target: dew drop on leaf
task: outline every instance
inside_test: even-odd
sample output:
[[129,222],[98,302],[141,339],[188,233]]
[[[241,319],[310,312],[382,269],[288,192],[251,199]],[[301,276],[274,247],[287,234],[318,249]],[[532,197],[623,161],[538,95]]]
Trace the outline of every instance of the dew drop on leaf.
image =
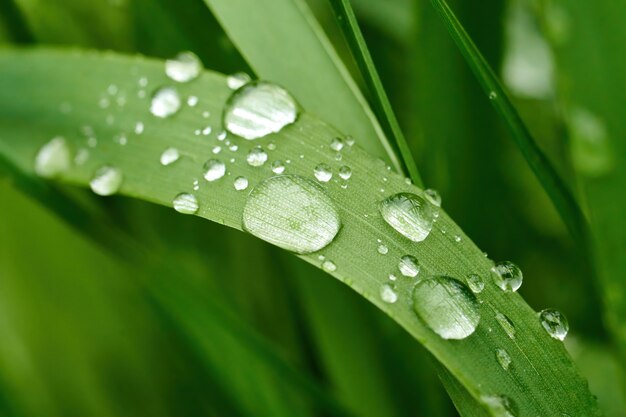
[[543,309],[539,314],[540,322],[542,326],[547,332],[550,336],[558,340],[563,341],[567,335],[569,328],[569,324],[566,318],[563,314],[556,310],[552,309]]
[[409,239],[415,242],[421,242],[428,236],[432,229],[433,223],[433,209],[431,204],[421,197],[410,193],[398,193],[382,201],[379,206],[380,213],[385,221],[398,232]]
[[398,299],[398,295],[396,291],[394,289],[392,285],[388,284],[382,284],[380,290],[380,297],[383,302],[391,304],[396,302]]
[[483,291],[485,285],[483,280],[481,276],[477,274],[470,274],[468,275],[467,276],[466,281],[470,289],[475,293],[479,293]]
[[480,320],[479,304],[475,296],[462,282],[447,276],[437,276],[418,282],[413,291],[413,308],[419,318],[443,339],[464,339],[474,332]]
[[171,79],[178,82],[188,82],[198,77],[202,69],[202,64],[199,58],[194,53],[187,51],[178,53],[175,58],[166,60],[165,65],[165,71],[167,76]]
[[517,417],[518,415],[517,407],[513,400],[508,397],[504,395],[484,395],[480,398],[482,403],[486,406],[490,413],[494,417]]
[[246,73],[242,72],[238,72],[228,76],[226,80],[227,81],[227,85],[231,90],[236,90],[251,82],[251,77]]
[[437,191],[433,189],[425,189],[424,191],[424,195],[428,201],[432,204],[437,207],[440,207],[442,203],[442,199],[438,191]]
[[65,139],[61,137],[55,137],[41,147],[36,156],[34,167],[36,174],[45,178],[51,178],[63,173],[69,169],[71,165],[71,161],[70,150]]
[[92,191],[96,194],[103,196],[108,196],[116,193],[119,189],[123,180],[123,176],[121,170],[112,166],[106,165],[101,167],[96,171],[89,184]]
[[152,98],[150,109],[150,112],[155,116],[161,118],[166,118],[175,114],[181,108],[181,100],[177,90],[172,87],[162,87],[155,92]]
[[215,159],[210,159],[204,163],[204,171],[203,175],[206,181],[212,182],[217,180],[221,178],[225,175],[226,170],[226,166],[222,161]]
[[280,160],[277,160],[273,162],[271,166],[272,172],[276,174],[281,174],[285,171],[285,167],[284,163]]
[[510,356],[506,350],[501,348],[497,348],[495,351],[496,360],[504,370],[508,370],[510,366],[512,361],[510,357]]
[[377,249],[378,253],[384,255],[386,255],[387,254],[389,249],[388,248],[386,245],[382,244],[380,244]]
[[350,179],[352,175],[352,171],[350,167],[344,165],[339,168],[338,173],[339,177],[345,180],[346,180]]
[[344,146],[344,140],[338,137],[336,137],[331,140],[330,147],[333,150],[338,152],[342,150]]
[[231,133],[249,140],[260,138],[272,133],[278,132],[286,126],[295,122],[299,114],[298,105],[293,97],[283,88],[267,82],[252,82],[235,91],[225,105],[223,115],[223,122],[226,129]]
[[160,161],[161,165],[166,166],[172,164],[178,160],[180,156],[179,151],[175,148],[171,147],[164,150],[160,157]]
[[410,255],[405,255],[400,259],[398,267],[400,271],[403,276],[409,277],[413,277],[417,276],[420,270],[420,265],[418,261],[414,256]]
[[516,329],[513,323],[507,316],[500,312],[496,310],[495,318],[501,327],[510,339],[515,339],[516,335]]
[[341,226],[339,214],[332,200],[327,196],[322,188],[314,182],[303,177],[292,175],[282,175],[268,178],[254,187],[247,199],[243,213],[243,226],[246,231],[261,239],[287,250],[301,254],[316,252],[330,244],[338,233]]
[[495,265],[491,270],[491,274],[496,285],[505,292],[515,292],[521,287],[523,280],[523,275],[521,269],[513,263],[509,261],[502,261],[495,264]]
[[323,163],[319,163],[314,169],[314,175],[317,180],[325,183],[331,180],[333,175],[331,167],[327,164]]
[[246,161],[250,166],[257,167],[264,165],[268,158],[267,154],[263,148],[258,145],[250,150],[246,157]]
[[336,265],[333,261],[327,260],[325,260],[322,264],[322,269],[327,272],[333,272],[337,270],[337,266]]
[[173,207],[177,212],[185,214],[193,214],[197,213],[199,207],[198,202],[196,198],[193,194],[185,193],[179,193],[173,200]]
[[238,176],[234,181],[233,185],[235,189],[235,190],[240,191],[247,189],[249,183],[247,178],[242,176]]

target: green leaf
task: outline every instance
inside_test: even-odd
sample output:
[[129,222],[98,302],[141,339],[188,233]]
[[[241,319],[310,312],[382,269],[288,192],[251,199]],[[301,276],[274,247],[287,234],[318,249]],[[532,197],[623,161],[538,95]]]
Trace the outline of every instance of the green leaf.
[[[0,151],[25,171],[32,171],[36,151],[53,136],[63,135],[74,151],[86,147],[85,126],[90,126],[98,140],[87,161],[74,167],[61,177],[64,181],[81,185],[87,184],[97,169],[106,164],[117,166],[123,173],[122,194],[169,206],[180,192],[195,192],[200,206],[198,215],[237,229],[242,229],[242,214],[247,194],[234,190],[233,181],[236,176],[245,176],[252,186],[273,175],[268,165],[254,168],[245,163],[245,154],[257,144],[268,149],[271,141],[277,148],[270,151],[270,160],[291,160],[286,172],[311,178],[314,167],[321,162],[329,164],[335,173],[340,165],[349,165],[353,173],[345,190],[338,180],[327,183],[324,188],[339,210],[343,228],[333,243],[314,255],[300,255],[303,260],[320,267],[319,254],[337,265],[332,275],[369,299],[424,345],[476,399],[493,395],[507,395],[516,402],[521,415],[557,415],[561,413],[591,416],[599,414],[596,404],[561,343],[553,339],[543,330],[534,312],[517,293],[503,293],[488,277],[493,264],[443,211],[427,241],[414,243],[404,238],[387,225],[378,214],[378,203],[384,197],[399,192],[421,192],[356,146],[344,148],[342,161],[337,161],[329,146],[331,139],[341,133],[304,111],[295,125],[252,143],[235,137],[229,139],[240,148],[234,154],[225,149],[215,157],[210,148],[221,142],[215,137],[220,128],[219,116],[231,93],[224,76],[206,71],[194,82],[176,86],[183,98],[192,93],[200,98],[197,106],[184,108],[171,119],[154,119],[149,112],[149,97],[138,97],[140,78],[145,77],[151,90],[171,82],[164,75],[163,62],[105,54],[36,50],[32,51],[6,51],[0,54]],[[423,276],[447,274],[462,280],[470,273],[480,273],[488,283],[479,295],[481,320],[474,334],[461,341],[443,340],[416,317],[411,300],[412,279],[398,279],[399,302],[387,305],[379,296],[381,285],[388,282],[389,273],[396,272],[400,256],[411,254],[419,259]],[[193,190],[194,179],[202,179],[202,164],[209,157],[221,158],[228,163],[228,176],[211,183],[202,183],[198,191]],[[127,98],[123,106],[113,105],[103,109],[99,105],[102,94],[107,94],[110,84]],[[165,168],[159,162],[160,154],[169,146],[176,146],[183,156],[179,162]],[[507,315],[517,329],[515,339],[510,339],[495,318],[497,311]],[[512,359],[510,371],[504,371],[495,359],[495,348],[506,348]],[[387,256],[376,253],[379,238],[390,248]],[[214,132],[209,137],[193,133],[209,124]],[[123,132],[129,142],[123,147],[114,140]],[[142,134],[132,133],[138,121],[145,125]],[[212,115],[207,119],[202,116],[207,110]]]
[[[235,45],[259,77],[276,83],[290,90],[305,108],[336,126],[343,132],[361,141],[363,147],[374,155],[382,155],[400,172],[400,164],[372,111],[311,12],[304,0],[205,0]],[[259,30],[259,28],[271,28],[271,30]]]

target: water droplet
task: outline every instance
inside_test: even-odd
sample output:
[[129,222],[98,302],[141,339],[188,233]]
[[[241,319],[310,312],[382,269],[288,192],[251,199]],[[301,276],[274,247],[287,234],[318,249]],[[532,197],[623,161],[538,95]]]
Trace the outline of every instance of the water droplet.
[[351,168],[348,166],[343,165],[345,166],[340,167],[338,173],[338,174],[342,179],[347,180],[351,178],[352,172]]
[[87,145],[92,148],[96,147],[98,142],[96,137],[89,137],[87,140]]
[[331,140],[330,147],[333,150],[338,152],[342,150],[344,146],[344,142],[341,138],[337,137],[336,137]]
[[272,133],[278,132],[286,126],[295,122],[299,112],[297,103],[287,91],[276,85],[264,82],[253,82],[235,91],[229,99],[224,109],[223,118],[224,125],[229,132],[249,140],[260,138]]
[[515,292],[521,287],[523,280],[523,274],[519,267],[513,263],[508,261],[503,261],[495,264],[490,271],[496,285],[506,292]]
[[86,148],[82,148],[78,150],[74,159],[74,163],[77,165],[82,165],[88,161],[89,157],[89,152]]
[[187,214],[193,214],[197,213],[199,207],[198,202],[195,196],[191,194],[187,193],[181,193],[176,196],[173,200],[173,206],[176,211],[180,213]]
[[345,141],[346,144],[351,147],[355,144],[355,141],[353,137],[351,136],[346,136]]
[[388,252],[388,247],[386,245],[382,244],[380,244],[377,249],[378,253],[384,255],[386,255]]
[[240,176],[235,179],[235,180],[233,184],[235,189],[238,191],[244,190],[248,188],[249,183],[246,177]]
[[175,148],[171,147],[164,150],[160,157],[160,162],[163,166],[167,166],[171,164],[172,164],[178,160],[180,156],[179,151]]
[[337,267],[335,263],[329,260],[325,260],[322,264],[322,267],[324,271],[328,272],[332,272],[336,271]]
[[424,189],[424,194],[427,200],[432,204],[437,207],[441,207],[442,199],[440,195],[437,190],[431,189],[426,189],[425,191]]
[[187,98],[187,105],[190,107],[195,107],[198,103],[199,100],[197,96],[192,95]]
[[314,175],[317,180],[324,183],[330,181],[333,175],[332,170],[330,166],[324,163],[319,163],[314,169]]
[[206,136],[210,135],[211,131],[212,133],[212,128],[211,126],[207,126],[202,129],[201,133]]
[[125,133],[120,133],[113,138],[115,142],[122,146],[124,146],[128,143],[128,139]]
[[563,314],[556,310],[552,309],[543,309],[539,314],[540,322],[542,326],[547,332],[550,336],[558,340],[563,341],[567,335],[569,328],[569,324],[566,318]]
[[285,170],[285,166],[281,160],[277,160],[273,162],[271,166],[272,172],[274,172],[276,174],[282,174]]
[[603,121],[597,116],[586,110],[577,108],[571,111],[568,118],[568,122],[570,134],[572,162],[577,169],[583,174],[592,177],[597,177],[607,173],[614,167],[614,160],[613,153],[606,127]]
[[141,122],[137,122],[134,129],[135,134],[139,135],[143,133],[144,131],[144,124]]
[[209,111],[206,111],[202,112],[202,117],[205,118],[205,119],[210,117],[210,113]]
[[166,60],[165,65],[165,71],[167,76],[171,79],[178,82],[188,82],[198,77],[202,69],[202,64],[199,58],[194,53],[187,51],[177,54],[175,58]]
[[501,348],[496,348],[495,353],[496,359],[500,365],[504,370],[508,370],[512,361],[510,357],[510,356],[506,350]]
[[206,161],[204,165],[204,173],[203,175],[206,180],[210,182],[216,181],[224,176],[226,171],[226,166],[222,161],[215,159],[211,159]]
[[269,178],[256,185],[250,194],[244,208],[243,217],[243,223],[245,230],[260,238],[284,249],[301,254],[315,252],[327,246],[335,237],[339,231],[341,224],[338,212],[333,202],[315,182],[299,176],[289,175],[282,175]]
[[433,221],[433,210],[431,204],[422,198],[414,194],[406,193],[398,193],[384,200],[380,203],[379,208],[382,216],[387,223],[402,235],[415,242],[423,241],[429,234],[432,229]]
[[150,112],[155,116],[161,118],[165,118],[173,115],[180,109],[181,103],[180,97],[176,89],[172,87],[162,87],[155,92],[152,98]]
[[36,156],[34,167],[36,174],[45,178],[51,178],[63,173],[69,169],[71,164],[70,150],[64,138],[60,137],[55,137],[41,147]]
[[199,190],[200,187],[199,180],[195,179],[193,182],[193,188],[195,191]]
[[454,238],[455,242],[457,242],[457,243],[461,242],[462,239],[460,235],[455,235]]
[[121,170],[113,166],[105,165],[98,169],[95,173],[90,182],[90,189],[96,194],[103,196],[108,196],[116,193],[119,189],[123,180],[123,176]]
[[276,144],[272,141],[273,142],[269,142],[267,146],[270,151],[272,151],[276,149]]
[[477,274],[470,274],[468,275],[467,276],[466,281],[469,287],[474,293],[478,293],[482,292],[485,286],[484,282],[481,276]]
[[496,92],[495,91],[491,91],[488,96],[490,100],[494,100],[497,99],[498,96]]
[[268,158],[267,154],[262,147],[256,146],[250,150],[246,157],[246,161],[250,166],[257,167],[264,165]]
[[418,261],[414,256],[410,255],[404,255],[400,260],[399,265],[399,269],[403,276],[409,277],[413,277],[417,276],[420,270],[420,265]]
[[218,141],[223,141],[225,140],[227,136],[227,132],[225,131],[220,131],[217,135],[216,137]]
[[392,281],[396,281],[397,280],[397,276],[395,274],[391,273],[388,275],[388,279]]
[[448,276],[436,276],[418,282],[413,291],[413,307],[418,316],[436,333],[444,339],[464,339],[474,332],[480,320],[479,304],[474,294],[461,282]]
[[512,321],[505,315],[501,312],[497,311],[495,315],[495,319],[497,320],[499,324],[510,339],[515,339],[516,335],[516,330],[514,325]]
[[493,417],[517,417],[518,413],[516,404],[508,397],[504,395],[482,395],[481,398],[482,403],[489,409],[490,413]]
[[246,73],[242,72],[238,72],[227,77],[227,85],[231,90],[236,90],[251,82],[251,77]]
[[382,301],[390,304],[395,303],[398,299],[398,295],[392,286],[388,284],[383,284],[380,289],[380,296]]

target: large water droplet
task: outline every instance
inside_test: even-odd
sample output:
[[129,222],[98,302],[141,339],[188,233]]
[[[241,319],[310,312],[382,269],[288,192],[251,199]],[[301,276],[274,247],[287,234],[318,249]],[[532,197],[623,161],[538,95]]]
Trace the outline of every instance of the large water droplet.
[[488,409],[493,417],[517,417],[518,413],[516,404],[508,397],[504,395],[484,395],[480,397],[482,402]]
[[413,307],[418,316],[436,333],[444,339],[464,339],[474,332],[480,320],[479,304],[474,294],[461,282],[453,278],[445,276],[437,276],[417,282],[413,292]]
[[567,335],[569,328],[569,324],[566,318],[563,314],[556,310],[552,309],[543,309],[539,314],[540,322],[542,326],[547,332],[550,336],[558,340],[563,341]]
[[166,60],[165,67],[166,75],[173,80],[179,82],[188,82],[198,77],[202,69],[202,64],[199,58],[194,53],[187,51],[177,54],[175,58]]
[[491,274],[496,285],[504,291],[511,292],[515,292],[521,287],[523,280],[523,274],[519,267],[510,261],[503,261],[495,264],[495,265],[491,270]]
[[251,192],[245,205],[243,215],[243,223],[245,230],[264,240],[290,251],[303,254],[317,251],[327,246],[335,237],[339,231],[341,224],[338,212],[333,202],[316,183],[303,177],[292,175],[283,175],[269,178],[258,184]]
[[223,114],[223,124],[229,132],[249,140],[256,139],[279,131],[286,126],[296,121],[299,111],[296,101],[287,91],[276,85],[265,82],[253,82],[235,91],[231,96],[225,106]]
[[206,161],[204,165],[204,171],[203,175],[206,180],[210,182],[216,181],[224,176],[226,171],[226,166],[222,161],[215,159],[211,159]]
[[176,211],[180,213],[187,214],[193,214],[197,213],[199,206],[196,198],[194,195],[187,193],[181,193],[176,196],[173,200],[173,206]]
[[70,168],[71,164],[70,150],[64,138],[60,137],[55,137],[41,147],[36,156],[34,168],[36,173],[41,177],[50,178],[54,177],[66,171]]
[[172,164],[178,160],[180,156],[179,151],[175,148],[171,147],[164,150],[160,157],[160,162],[163,166],[167,166],[171,164]]
[[176,113],[181,108],[181,100],[177,90],[172,87],[162,87],[155,92],[152,98],[150,109],[150,112],[155,116],[161,118],[166,118]]
[[116,193],[119,189],[123,180],[123,176],[121,170],[113,166],[105,165],[98,169],[95,173],[90,182],[90,188],[95,193],[102,196],[108,196]]
[[415,242],[423,241],[429,234],[432,229],[433,221],[433,211],[432,206],[423,198],[411,193],[398,193],[382,201],[378,207],[384,220],[397,231],[409,239]]
[[246,161],[250,166],[257,167],[264,165],[268,158],[268,156],[264,149],[260,146],[256,146],[250,150],[246,157]]
[[506,350],[501,348],[496,348],[495,353],[496,359],[500,365],[504,370],[508,370],[510,366],[512,361],[510,357],[510,356]]
[[414,256],[410,255],[404,255],[400,260],[399,265],[399,269],[403,276],[412,277],[417,276],[420,270],[420,265],[418,261]]
[[332,172],[332,168],[328,165],[324,163],[319,163],[314,169],[314,175],[318,181],[323,182],[327,182],[331,180],[333,175]]
[[395,303],[398,299],[398,295],[391,284],[383,284],[380,289],[380,296],[382,301],[390,304]]

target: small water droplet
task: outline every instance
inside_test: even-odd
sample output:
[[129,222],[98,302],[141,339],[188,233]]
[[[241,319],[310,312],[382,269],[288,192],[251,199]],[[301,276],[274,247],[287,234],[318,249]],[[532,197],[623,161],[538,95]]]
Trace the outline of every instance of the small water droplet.
[[391,273],[388,275],[388,279],[392,281],[396,281],[397,280],[397,276],[395,274]]
[[176,196],[173,200],[173,207],[177,212],[185,214],[193,214],[197,213],[199,207],[198,202],[195,196],[191,194],[187,193],[181,193]]
[[95,173],[90,182],[90,189],[96,194],[103,196],[108,196],[116,193],[119,189],[123,180],[123,176],[121,170],[112,166],[106,165],[99,168]]
[[198,191],[200,187],[199,180],[195,179],[193,182],[193,190]]
[[164,150],[160,157],[160,162],[163,166],[167,166],[171,164],[172,164],[178,160],[180,156],[179,151],[175,148],[171,147]]
[[147,77],[140,77],[138,81],[138,85],[141,87],[146,87],[148,85],[148,81]]
[[199,100],[197,96],[192,95],[187,98],[187,105],[190,107],[194,107],[198,104]]
[[378,253],[384,255],[386,255],[387,254],[389,249],[388,248],[386,245],[382,244],[380,244],[377,249]]
[[181,103],[180,97],[176,89],[172,87],[162,87],[155,92],[152,98],[150,111],[155,117],[164,118],[174,115],[180,109]]
[[504,370],[508,370],[510,366],[512,361],[510,357],[510,356],[506,350],[501,348],[496,348],[495,353],[496,359],[500,365]]
[[221,178],[225,175],[226,170],[226,166],[222,161],[215,159],[210,159],[204,163],[204,171],[203,175],[206,181],[212,182],[217,180]]
[[199,58],[194,53],[187,51],[178,53],[175,58],[166,60],[165,65],[165,71],[167,76],[171,79],[178,82],[188,82],[198,77],[202,69],[202,64]]
[[408,277],[413,277],[417,276],[420,270],[420,265],[418,260],[414,256],[410,255],[404,255],[400,260],[399,265],[399,269],[402,275]]
[[281,160],[277,160],[273,162],[271,166],[272,172],[274,172],[276,174],[282,174],[285,170],[285,166]]
[[251,77],[247,73],[243,72],[239,72],[228,76],[226,80],[227,81],[227,85],[231,90],[236,90],[251,82]]
[[333,150],[338,152],[342,150],[344,146],[344,140],[338,137],[336,137],[331,140],[330,147]]
[[299,114],[298,105],[292,96],[284,89],[274,84],[263,82],[252,82],[234,92],[228,100],[224,109],[223,118],[224,125],[229,132],[249,140],[260,138],[272,133],[278,132],[286,126],[295,122]]
[[113,138],[115,142],[122,146],[124,146],[128,143],[128,139],[125,133],[120,133]]
[[218,141],[223,141],[225,140],[227,136],[227,132],[225,131],[220,131],[216,136]]
[[242,176],[240,176],[235,179],[233,184],[235,189],[235,190],[240,191],[244,190],[248,188],[249,183],[247,178]]
[[481,401],[488,409],[493,417],[517,417],[518,413],[516,404],[508,397],[504,395],[481,395]]
[[339,177],[345,180],[346,180],[350,179],[352,175],[352,171],[350,167],[345,165],[341,167],[340,166],[338,173]]
[[550,336],[558,340],[563,341],[567,335],[569,328],[569,324],[566,318],[563,314],[556,310],[552,309],[543,309],[539,314],[540,322],[542,326],[547,332]]
[[220,153],[222,149],[221,146],[217,146],[217,145],[212,148],[212,153],[214,154],[218,154]]
[[202,113],[202,117],[204,118],[208,118],[210,117],[210,113],[209,111],[205,111]]
[[324,271],[328,272],[332,272],[336,271],[337,267],[335,263],[329,260],[325,260],[322,264],[322,267]]
[[273,142],[269,142],[267,146],[270,151],[272,151],[276,149],[276,144],[272,141]]
[[464,339],[474,332],[480,320],[479,304],[474,294],[461,282],[448,276],[437,276],[422,280],[417,283],[413,291],[413,307],[419,318],[424,322],[436,333],[444,339]]
[[329,181],[332,177],[333,176],[331,167],[328,165],[324,163],[319,163],[314,169],[314,175],[317,180],[325,183]]
[[339,231],[341,224],[338,212],[333,202],[325,193],[321,187],[314,182],[303,177],[292,175],[282,175],[268,178],[254,187],[249,196],[244,208],[243,217],[243,225],[246,231],[260,238],[284,249],[301,254],[315,252],[330,244]]
[[461,242],[462,239],[460,235],[455,235],[454,238],[455,242],[457,242],[457,243]]
[[212,128],[211,126],[207,126],[203,128],[201,132],[202,132],[203,135],[208,136],[212,132]]
[[515,339],[516,335],[516,329],[512,321],[505,315],[501,312],[497,311],[495,315],[495,319],[497,320],[499,324],[510,339]]
[[250,150],[246,157],[246,161],[250,166],[257,167],[264,165],[268,158],[267,154],[262,147],[256,146]]
[[88,161],[89,157],[89,152],[86,148],[82,148],[78,150],[74,159],[74,163],[77,165],[82,165]]
[[351,136],[346,136],[345,141],[346,144],[351,147],[355,144],[355,139]]
[[474,293],[478,293],[482,292],[485,286],[484,282],[481,276],[477,274],[470,274],[468,275],[467,276],[466,281],[469,287]]
[[432,204],[437,207],[441,207],[442,199],[440,195],[437,190],[431,189],[424,189],[424,194],[427,200]]
[[114,84],[110,84],[107,88],[107,93],[112,96],[117,94],[118,92],[118,87]]
[[380,213],[385,221],[398,232],[409,239],[415,242],[421,242],[427,237],[432,229],[433,221],[433,210],[431,205],[424,199],[414,194],[408,193],[398,193],[382,201],[379,206]]
[[515,292],[521,287],[523,280],[523,274],[519,267],[510,261],[503,261],[495,264],[495,265],[491,270],[491,274],[496,285],[506,292]]
[[495,91],[491,91],[488,96],[490,100],[494,100],[497,99],[498,96],[496,92]]
[[380,297],[383,302],[391,304],[396,302],[398,299],[398,295],[391,284],[383,284],[380,288]]
[[144,124],[140,121],[136,123],[134,130],[135,134],[140,135],[144,132]]
[[71,161],[70,150],[64,138],[62,137],[55,137],[41,147],[36,156],[34,167],[36,174],[45,178],[52,178],[61,174],[69,169],[71,165]]

